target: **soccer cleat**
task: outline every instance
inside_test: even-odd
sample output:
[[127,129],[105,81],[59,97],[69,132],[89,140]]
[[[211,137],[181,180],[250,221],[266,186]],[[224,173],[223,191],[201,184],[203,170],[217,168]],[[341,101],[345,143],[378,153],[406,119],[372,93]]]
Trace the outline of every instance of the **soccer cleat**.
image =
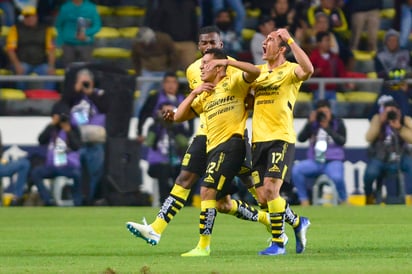
[[209,247],[205,249],[201,248],[198,246],[193,249],[185,253],[182,253],[181,256],[184,257],[198,257],[209,256],[210,254],[210,249]]
[[308,218],[304,217],[300,217],[300,221],[299,226],[294,229],[296,241],[296,253],[303,253],[305,249],[306,245],[306,240],[307,242],[306,236],[307,230],[311,224]]
[[259,252],[259,255],[268,255],[273,256],[278,255],[282,255],[286,253],[286,251],[285,247],[283,247],[279,246],[276,242],[272,242],[270,246],[264,250]]
[[126,226],[129,231],[135,236],[141,238],[147,242],[149,244],[153,246],[158,244],[160,242],[161,234],[156,233],[150,225],[148,225],[145,218],[143,218],[143,224],[140,224],[132,222],[127,222]]

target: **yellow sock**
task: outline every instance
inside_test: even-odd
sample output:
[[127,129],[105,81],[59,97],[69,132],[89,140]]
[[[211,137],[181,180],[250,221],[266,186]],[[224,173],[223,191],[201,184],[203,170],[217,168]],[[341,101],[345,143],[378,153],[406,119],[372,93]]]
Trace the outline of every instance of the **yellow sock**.
[[270,218],[268,218],[268,214],[265,212],[261,210],[259,210],[258,213],[258,222],[263,223],[261,224],[269,225],[270,223]]
[[270,201],[268,201],[268,208],[270,213],[281,213],[285,211],[286,201],[280,196],[275,199]]
[[185,189],[179,185],[175,184],[172,189],[169,196],[165,201],[162,206],[160,211],[155,220],[151,225],[154,231],[159,234],[163,233],[166,228],[168,224],[184,205],[190,193],[190,189]]
[[238,205],[236,201],[235,200],[231,200],[232,208],[231,206],[231,210],[226,214],[232,215],[236,215],[234,214],[236,213],[238,209]]
[[[207,200],[201,202],[201,210],[199,227],[200,229],[200,236],[199,240],[198,245],[200,248],[205,249],[209,247],[211,242],[211,236],[216,215],[216,200]],[[208,212],[208,223],[205,223],[205,213]],[[210,232],[207,234],[203,233],[208,230]]]
[[285,211],[286,201],[280,196],[274,200],[268,201],[268,207],[270,215],[271,220],[272,238],[272,242],[276,242],[282,245],[284,244],[284,240],[283,237],[281,237],[284,231],[283,229],[284,225]]

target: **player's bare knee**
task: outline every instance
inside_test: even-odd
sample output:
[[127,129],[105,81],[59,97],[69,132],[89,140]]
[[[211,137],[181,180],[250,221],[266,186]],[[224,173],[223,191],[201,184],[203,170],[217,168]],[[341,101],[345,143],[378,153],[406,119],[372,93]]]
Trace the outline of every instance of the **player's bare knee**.
[[196,183],[199,178],[199,177],[197,174],[187,171],[182,170],[176,180],[176,184],[186,189],[191,189],[194,184]]

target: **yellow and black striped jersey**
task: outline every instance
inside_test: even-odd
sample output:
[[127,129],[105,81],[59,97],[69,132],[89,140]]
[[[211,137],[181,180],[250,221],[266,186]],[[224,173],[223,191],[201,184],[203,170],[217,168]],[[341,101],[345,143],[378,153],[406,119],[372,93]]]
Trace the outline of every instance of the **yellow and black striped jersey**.
[[259,142],[263,142],[275,140],[282,140],[291,143],[296,143],[296,134],[294,129],[293,116],[293,111],[296,100],[302,81],[298,79],[294,72],[298,64],[289,62],[286,62],[273,70],[269,70],[267,64],[257,65],[261,70],[261,74],[254,83],[252,88],[254,89],[255,99],[252,123],[252,143]]

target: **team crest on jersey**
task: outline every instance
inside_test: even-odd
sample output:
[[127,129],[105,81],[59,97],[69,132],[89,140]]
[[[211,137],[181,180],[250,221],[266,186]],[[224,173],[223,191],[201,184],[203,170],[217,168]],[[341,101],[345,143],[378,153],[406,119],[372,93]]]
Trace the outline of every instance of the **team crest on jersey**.
[[283,73],[283,71],[279,71],[277,76],[277,80],[281,80],[283,76],[284,71]]

